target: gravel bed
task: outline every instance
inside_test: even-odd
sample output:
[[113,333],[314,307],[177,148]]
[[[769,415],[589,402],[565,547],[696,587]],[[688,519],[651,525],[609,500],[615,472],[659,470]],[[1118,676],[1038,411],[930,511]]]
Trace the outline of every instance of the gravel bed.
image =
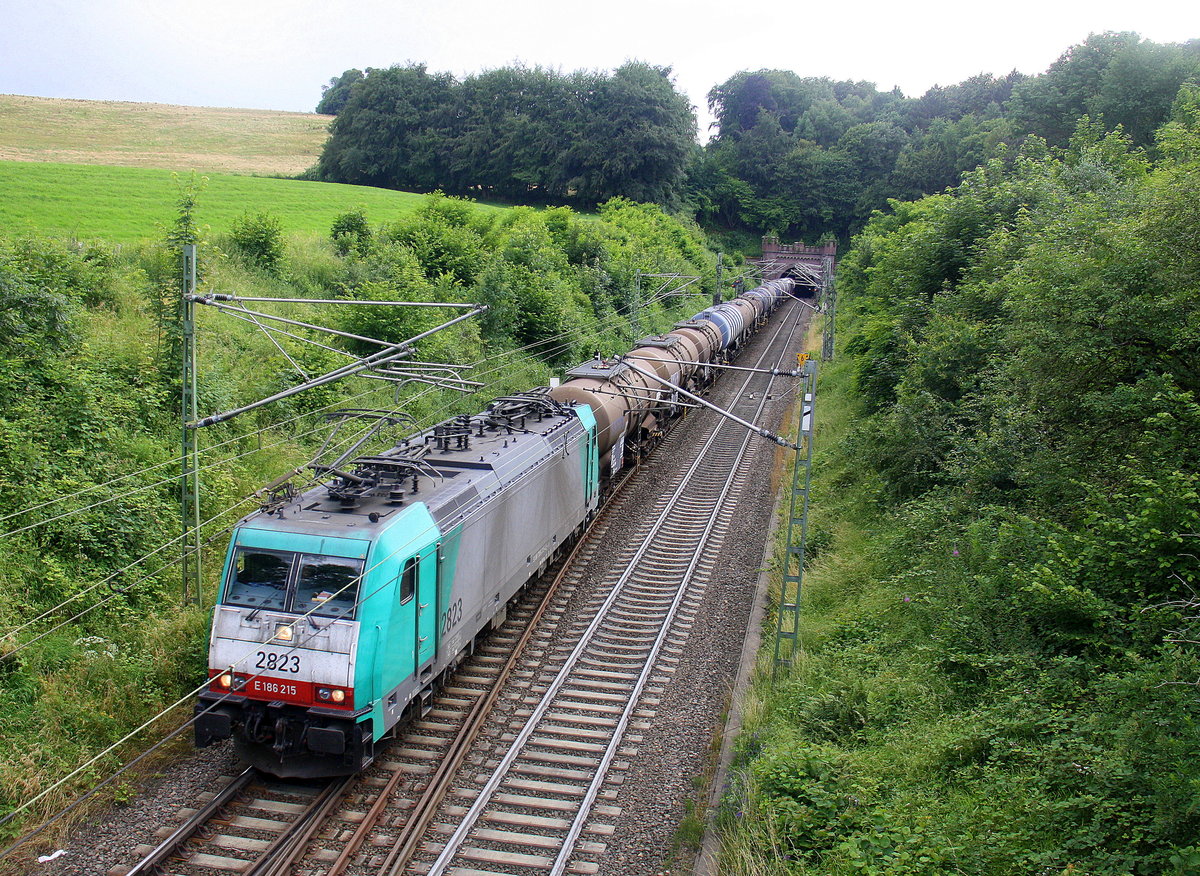
[[23,863],[23,868],[11,872],[53,876],[103,876],[116,865],[132,866],[141,858],[133,852],[136,845],[156,843],[154,832],[163,826],[175,826],[180,808],[201,806],[200,794],[217,790],[222,786],[221,776],[234,776],[242,770],[231,743],[227,742],[182,756],[161,766],[159,771],[148,778],[135,799],[126,805],[112,805],[74,825],[66,843],[56,845],[54,849],[38,849],[40,855],[62,848],[65,853],[53,861],[43,864],[36,863],[36,856]]
[[[720,727],[738,665],[759,575],[765,536],[775,509],[775,492],[772,482],[776,453],[785,452],[762,440],[755,441],[754,465],[763,476],[749,478],[685,645],[648,730],[642,731],[642,740],[614,803],[623,808],[600,862],[599,876],[675,876],[692,871],[689,861],[680,869],[675,834],[686,813],[685,803],[700,799],[695,780],[711,772],[713,765],[712,742]],[[764,413],[769,429],[776,427],[795,397],[783,391],[791,382],[777,378],[772,385],[772,397]],[[735,382],[727,378],[711,398],[716,405]],[[656,465],[673,465],[664,453],[656,456]],[[649,484],[659,481],[651,467],[646,473]],[[751,349],[737,364],[752,364]],[[770,329],[757,336],[765,341]]]

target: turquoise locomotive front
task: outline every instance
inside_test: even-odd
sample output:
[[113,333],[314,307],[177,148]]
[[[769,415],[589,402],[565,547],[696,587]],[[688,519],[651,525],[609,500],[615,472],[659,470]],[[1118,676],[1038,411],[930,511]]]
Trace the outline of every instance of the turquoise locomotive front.
[[[551,404],[553,413],[518,428],[481,421],[468,440],[416,436],[400,456],[418,446],[426,448],[419,465],[348,502],[319,488],[281,506],[251,514],[234,530],[210,638],[209,685],[197,701],[195,734],[200,747],[232,736],[244,760],[278,776],[308,776],[354,772],[372,760],[377,742],[405,715],[423,709],[440,677],[470,651],[479,633],[503,619],[508,601],[578,533],[599,502],[595,420],[586,406],[568,407]],[[384,455],[355,469],[400,471]]]

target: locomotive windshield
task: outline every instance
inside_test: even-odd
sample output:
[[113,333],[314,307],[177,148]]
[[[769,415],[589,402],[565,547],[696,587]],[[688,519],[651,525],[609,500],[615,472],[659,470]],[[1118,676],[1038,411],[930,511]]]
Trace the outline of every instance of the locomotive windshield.
[[359,559],[242,547],[235,551],[225,590],[223,604],[243,607],[292,611],[320,616],[350,619],[354,617],[364,562]]
[[293,610],[300,613],[309,612],[319,615],[347,618],[353,618],[358,594],[359,583],[364,561],[324,555],[301,555]]
[[236,553],[229,577],[225,599],[226,604],[250,607],[282,610],[286,609],[288,582],[293,555],[289,553],[240,548]]

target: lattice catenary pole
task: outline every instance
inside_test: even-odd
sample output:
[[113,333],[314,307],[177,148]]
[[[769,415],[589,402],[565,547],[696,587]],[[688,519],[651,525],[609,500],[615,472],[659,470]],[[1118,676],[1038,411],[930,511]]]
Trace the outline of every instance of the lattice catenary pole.
[[182,593],[183,603],[193,602],[202,606],[199,460],[198,455],[198,435],[187,425],[198,417],[194,291],[196,286],[196,245],[184,245],[182,255],[182,329],[181,333],[182,375],[181,409],[182,421],[181,456],[181,516],[183,537],[181,543]]

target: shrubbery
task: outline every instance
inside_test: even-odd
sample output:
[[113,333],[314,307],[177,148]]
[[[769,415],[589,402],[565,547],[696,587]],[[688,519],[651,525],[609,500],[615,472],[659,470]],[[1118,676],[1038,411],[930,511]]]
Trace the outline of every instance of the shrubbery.
[[[1038,143],[968,174],[959,188],[874,217],[840,267],[842,358],[824,373],[817,422],[833,413],[838,432],[819,431],[815,529],[834,533],[806,577],[805,652],[794,675],[765,696],[765,715],[744,743],[752,819],[738,822],[723,873],[1181,874],[1198,872],[1200,654],[1188,629],[1200,580],[1200,375],[1194,364],[1200,341],[1200,257],[1181,241],[1196,237],[1200,183],[1197,117],[1186,102],[1177,108],[1167,156],[1154,167],[1119,134],[1105,135],[1084,119],[1067,150],[1054,151]],[[772,868],[759,866],[769,848],[784,850]]]
[[273,273],[278,269],[283,258],[285,249],[281,224],[278,218],[264,211],[254,213],[248,212],[235,220],[231,228],[230,239],[235,249],[252,265],[268,273]]

